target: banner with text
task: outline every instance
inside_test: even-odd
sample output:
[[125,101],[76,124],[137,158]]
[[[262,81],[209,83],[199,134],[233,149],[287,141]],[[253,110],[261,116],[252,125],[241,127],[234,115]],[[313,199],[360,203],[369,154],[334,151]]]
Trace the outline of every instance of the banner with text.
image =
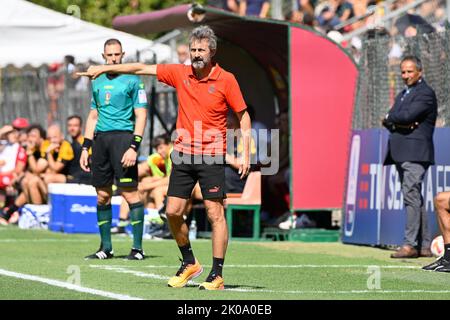
[[[383,166],[384,157],[386,152],[389,132],[384,129],[353,130],[349,164],[343,223],[343,242],[348,243],[378,245],[402,245],[406,218],[399,176],[395,166]],[[435,147],[436,165],[430,167],[425,175],[422,192],[429,217],[430,229],[433,237],[439,234],[438,228],[434,211],[433,199],[436,194],[442,191],[450,191],[450,138],[450,128],[437,128],[434,137]]]

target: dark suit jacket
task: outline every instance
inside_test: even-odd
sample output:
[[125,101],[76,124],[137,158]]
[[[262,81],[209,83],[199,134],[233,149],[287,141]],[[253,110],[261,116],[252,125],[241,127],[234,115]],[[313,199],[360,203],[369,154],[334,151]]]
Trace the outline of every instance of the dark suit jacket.
[[[389,112],[385,125],[391,132],[388,143],[388,148],[384,163],[386,165],[404,162],[421,162],[434,164],[434,151],[433,136],[437,114],[437,101],[435,93],[429,85],[422,79],[410,88],[410,93],[405,96],[402,102],[402,97],[406,90],[402,90],[396,98],[394,105]],[[412,129],[406,129],[398,126],[406,126],[416,122],[420,123]]]

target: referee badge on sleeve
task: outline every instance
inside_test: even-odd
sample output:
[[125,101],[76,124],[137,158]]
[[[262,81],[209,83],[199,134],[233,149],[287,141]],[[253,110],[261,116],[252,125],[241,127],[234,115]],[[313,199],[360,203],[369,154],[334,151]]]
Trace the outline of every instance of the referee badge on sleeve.
[[141,103],[147,103],[147,98],[145,90],[141,89],[139,90],[138,91],[138,102]]

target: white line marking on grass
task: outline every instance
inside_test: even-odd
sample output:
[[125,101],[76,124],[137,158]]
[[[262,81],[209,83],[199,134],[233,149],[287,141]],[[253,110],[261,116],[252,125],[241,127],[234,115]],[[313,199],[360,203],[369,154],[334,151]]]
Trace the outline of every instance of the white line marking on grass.
[[9,270],[0,269],[0,275],[26,280],[44,283],[52,286],[59,287],[74,291],[92,294],[108,298],[116,299],[121,300],[143,300],[139,298],[126,295],[113,293],[111,292],[84,287],[77,285],[65,282],[52,279],[49,279],[37,276],[20,273],[8,271]]
[[381,268],[402,269],[414,269],[421,268],[418,266],[412,266],[390,265],[381,265],[379,266],[375,264],[369,265],[329,265],[325,264],[321,265],[311,265],[307,264],[295,265],[255,265],[243,264],[241,265],[225,265],[225,267],[236,268],[367,268],[371,266],[377,266]]
[[[362,294],[379,293],[383,294],[404,293],[423,293],[450,294],[450,290],[281,290],[259,289],[231,288],[225,288],[225,291],[257,293],[269,293],[302,294]],[[158,280],[163,280],[167,281],[170,277],[152,273],[147,273],[128,269],[128,267],[120,266],[115,266],[89,265],[90,267],[100,269],[111,271],[119,273],[130,274],[138,277],[155,279]],[[200,283],[191,280],[187,284],[199,285]]]
[[117,272],[120,273],[131,274],[139,277],[150,278],[160,280],[167,280],[170,278],[168,277],[150,273],[146,273],[137,271],[130,270],[123,266],[117,266],[103,265],[105,266],[99,265],[89,265],[89,267],[94,268]]
[[90,240],[84,239],[0,239],[0,243],[3,242],[7,243],[14,242],[87,242]]
[[374,264],[368,265],[330,265],[326,264],[320,265],[305,264],[295,265],[262,265],[252,264],[254,265],[246,264],[241,265],[225,265],[226,267],[237,268],[367,268],[370,266],[377,266],[381,268],[391,268],[410,269],[421,268],[417,266],[412,266],[390,265],[378,265]]
[[[160,274],[149,273],[131,270],[126,267],[122,266],[110,266],[104,265],[106,266],[96,265],[90,265],[90,267],[95,268],[111,271],[119,273],[130,274],[138,277],[155,279],[158,280],[162,280],[166,281],[170,279],[171,277],[159,275]],[[188,281],[188,284],[198,285],[201,283],[197,283],[191,280],[192,281]]]
[[282,291],[262,289],[244,289],[235,288],[231,289],[224,289],[230,291],[247,292],[264,293],[275,293],[298,294],[369,294],[378,293],[382,294],[405,293],[425,293],[446,294],[450,294],[450,290],[294,290]]
[[[316,265],[249,265],[245,264],[241,265],[227,265],[225,264],[224,268],[367,268],[373,266],[377,266],[381,268],[392,269],[421,269],[421,266],[413,266],[391,265],[383,265],[379,266],[375,264],[369,265]],[[179,268],[179,265],[146,265],[142,266],[136,265],[131,266],[117,265],[107,265],[110,267],[116,267],[145,268]],[[211,267],[211,265],[202,265],[206,268]],[[95,264],[90,266],[96,266]],[[103,266],[102,264],[97,266]]]

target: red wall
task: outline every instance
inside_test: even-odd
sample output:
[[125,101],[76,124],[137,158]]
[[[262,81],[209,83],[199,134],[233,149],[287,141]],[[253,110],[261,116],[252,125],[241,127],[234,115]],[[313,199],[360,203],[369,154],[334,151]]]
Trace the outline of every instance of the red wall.
[[291,143],[291,209],[298,210],[336,208],[341,208],[343,203],[345,182],[349,148],[354,97],[358,71],[351,59],[335,44],[328,40],[311,32],[300,28],[292,27],[291,32]]

